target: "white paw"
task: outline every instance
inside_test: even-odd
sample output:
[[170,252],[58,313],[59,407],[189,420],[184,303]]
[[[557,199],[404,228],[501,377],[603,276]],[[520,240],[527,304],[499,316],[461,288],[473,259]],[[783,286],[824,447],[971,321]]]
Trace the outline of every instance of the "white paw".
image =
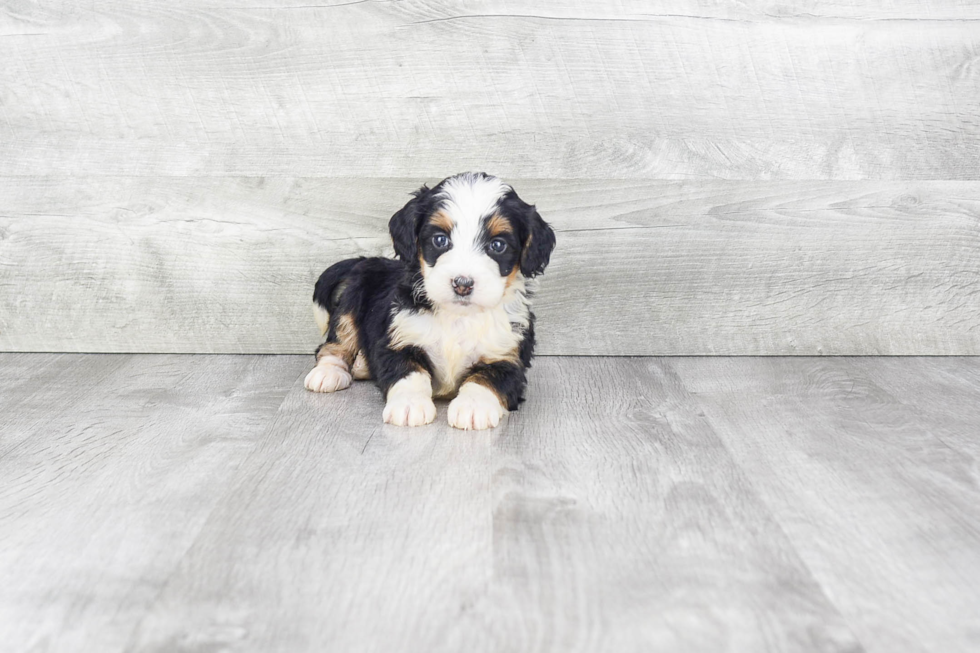
[[332,356],[320,358],[316,366],[306,376],[304,384],[307,389],[314,392],[334,392],[348,388],[352,382],[351,376],[342,360]]
[[436,409],[431,397],[431,379],[428,374],[420,372],[414,372],[392,385],[387,394],[387,402],[383,412],[383,419],[385,423],[401,426],[419,426],[430,423],[435,419]]
[[448,421],[450,425],[456,428],[467,430],[473,429],[480,430],[497,426],[501,418],[506,411],[494,392],[479,384],[470,382],[463,384],[456,398],[448,406]]
[[436,417],[436,408],[431,398],[422,393],[414,394],[403,393],[390,397],[383,411],[383,422],[399,426],[419,426],[431,423]]

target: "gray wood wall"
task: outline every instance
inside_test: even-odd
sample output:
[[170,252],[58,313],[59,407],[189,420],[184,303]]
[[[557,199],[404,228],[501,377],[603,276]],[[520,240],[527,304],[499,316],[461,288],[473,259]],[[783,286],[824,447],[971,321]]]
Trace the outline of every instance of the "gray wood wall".
[[875,9],[859,1],[777,2],[422,0],[310,3],[305,0],[93,0],[72,2],[7,0],[0,11],[0,351],[310,352],[318,340],[308,303],[313,281],[324,266],[344,256],[386,252],[386,221],[416,186],[465,169],[486,170],[506,178],[556,226],[559,245],[536,302],[542,354],[980,354],[980,2],[895,0]]

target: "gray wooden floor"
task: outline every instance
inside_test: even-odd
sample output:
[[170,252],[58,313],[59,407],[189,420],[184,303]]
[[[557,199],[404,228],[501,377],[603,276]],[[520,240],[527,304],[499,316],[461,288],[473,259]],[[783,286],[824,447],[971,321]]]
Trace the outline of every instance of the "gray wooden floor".
[[544,358],[535,362],[528,403],[493,432],[463,433],[446,427],[444,403],[436,424],[415,430],[381,425],[381,398],[369,383],[331,397],[304,392],[301,381],[312,357],[3,354],[0,365],[0,651],[827,651],[977,651],[980,647],[980,364],[977,358]]

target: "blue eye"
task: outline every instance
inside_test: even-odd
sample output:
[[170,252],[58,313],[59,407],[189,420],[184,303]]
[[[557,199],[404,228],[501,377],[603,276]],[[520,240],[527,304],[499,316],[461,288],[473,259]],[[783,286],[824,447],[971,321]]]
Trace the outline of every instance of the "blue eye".
[[441,249],[448,247],[449,243],[449,238],[444,234],[437,234],[432,237],[432,243],[436,248]]
[[489,245],[491,251],[498,254],[503,252],[507,249],[507,244],[503,239],[496,238],[491,241]]

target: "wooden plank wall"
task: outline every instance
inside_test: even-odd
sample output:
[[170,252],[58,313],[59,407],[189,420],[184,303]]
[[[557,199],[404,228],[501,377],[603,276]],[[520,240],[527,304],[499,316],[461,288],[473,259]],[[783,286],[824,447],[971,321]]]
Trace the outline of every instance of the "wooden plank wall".
[[308,306],[312,282],[323,267],[341,257],[386,252],[386,220],[417,185],[466,169],[488,170],[508,180],[557,227],[559,246],[538,297],[541,354],[980,354],[980,4],[963,0],[896,0],[873,8],[855,0],[775,2],[421,0],[309,3],[305,0],[11,1],[0,7],[0,331],[0,351],[310,352],[318,339]]

